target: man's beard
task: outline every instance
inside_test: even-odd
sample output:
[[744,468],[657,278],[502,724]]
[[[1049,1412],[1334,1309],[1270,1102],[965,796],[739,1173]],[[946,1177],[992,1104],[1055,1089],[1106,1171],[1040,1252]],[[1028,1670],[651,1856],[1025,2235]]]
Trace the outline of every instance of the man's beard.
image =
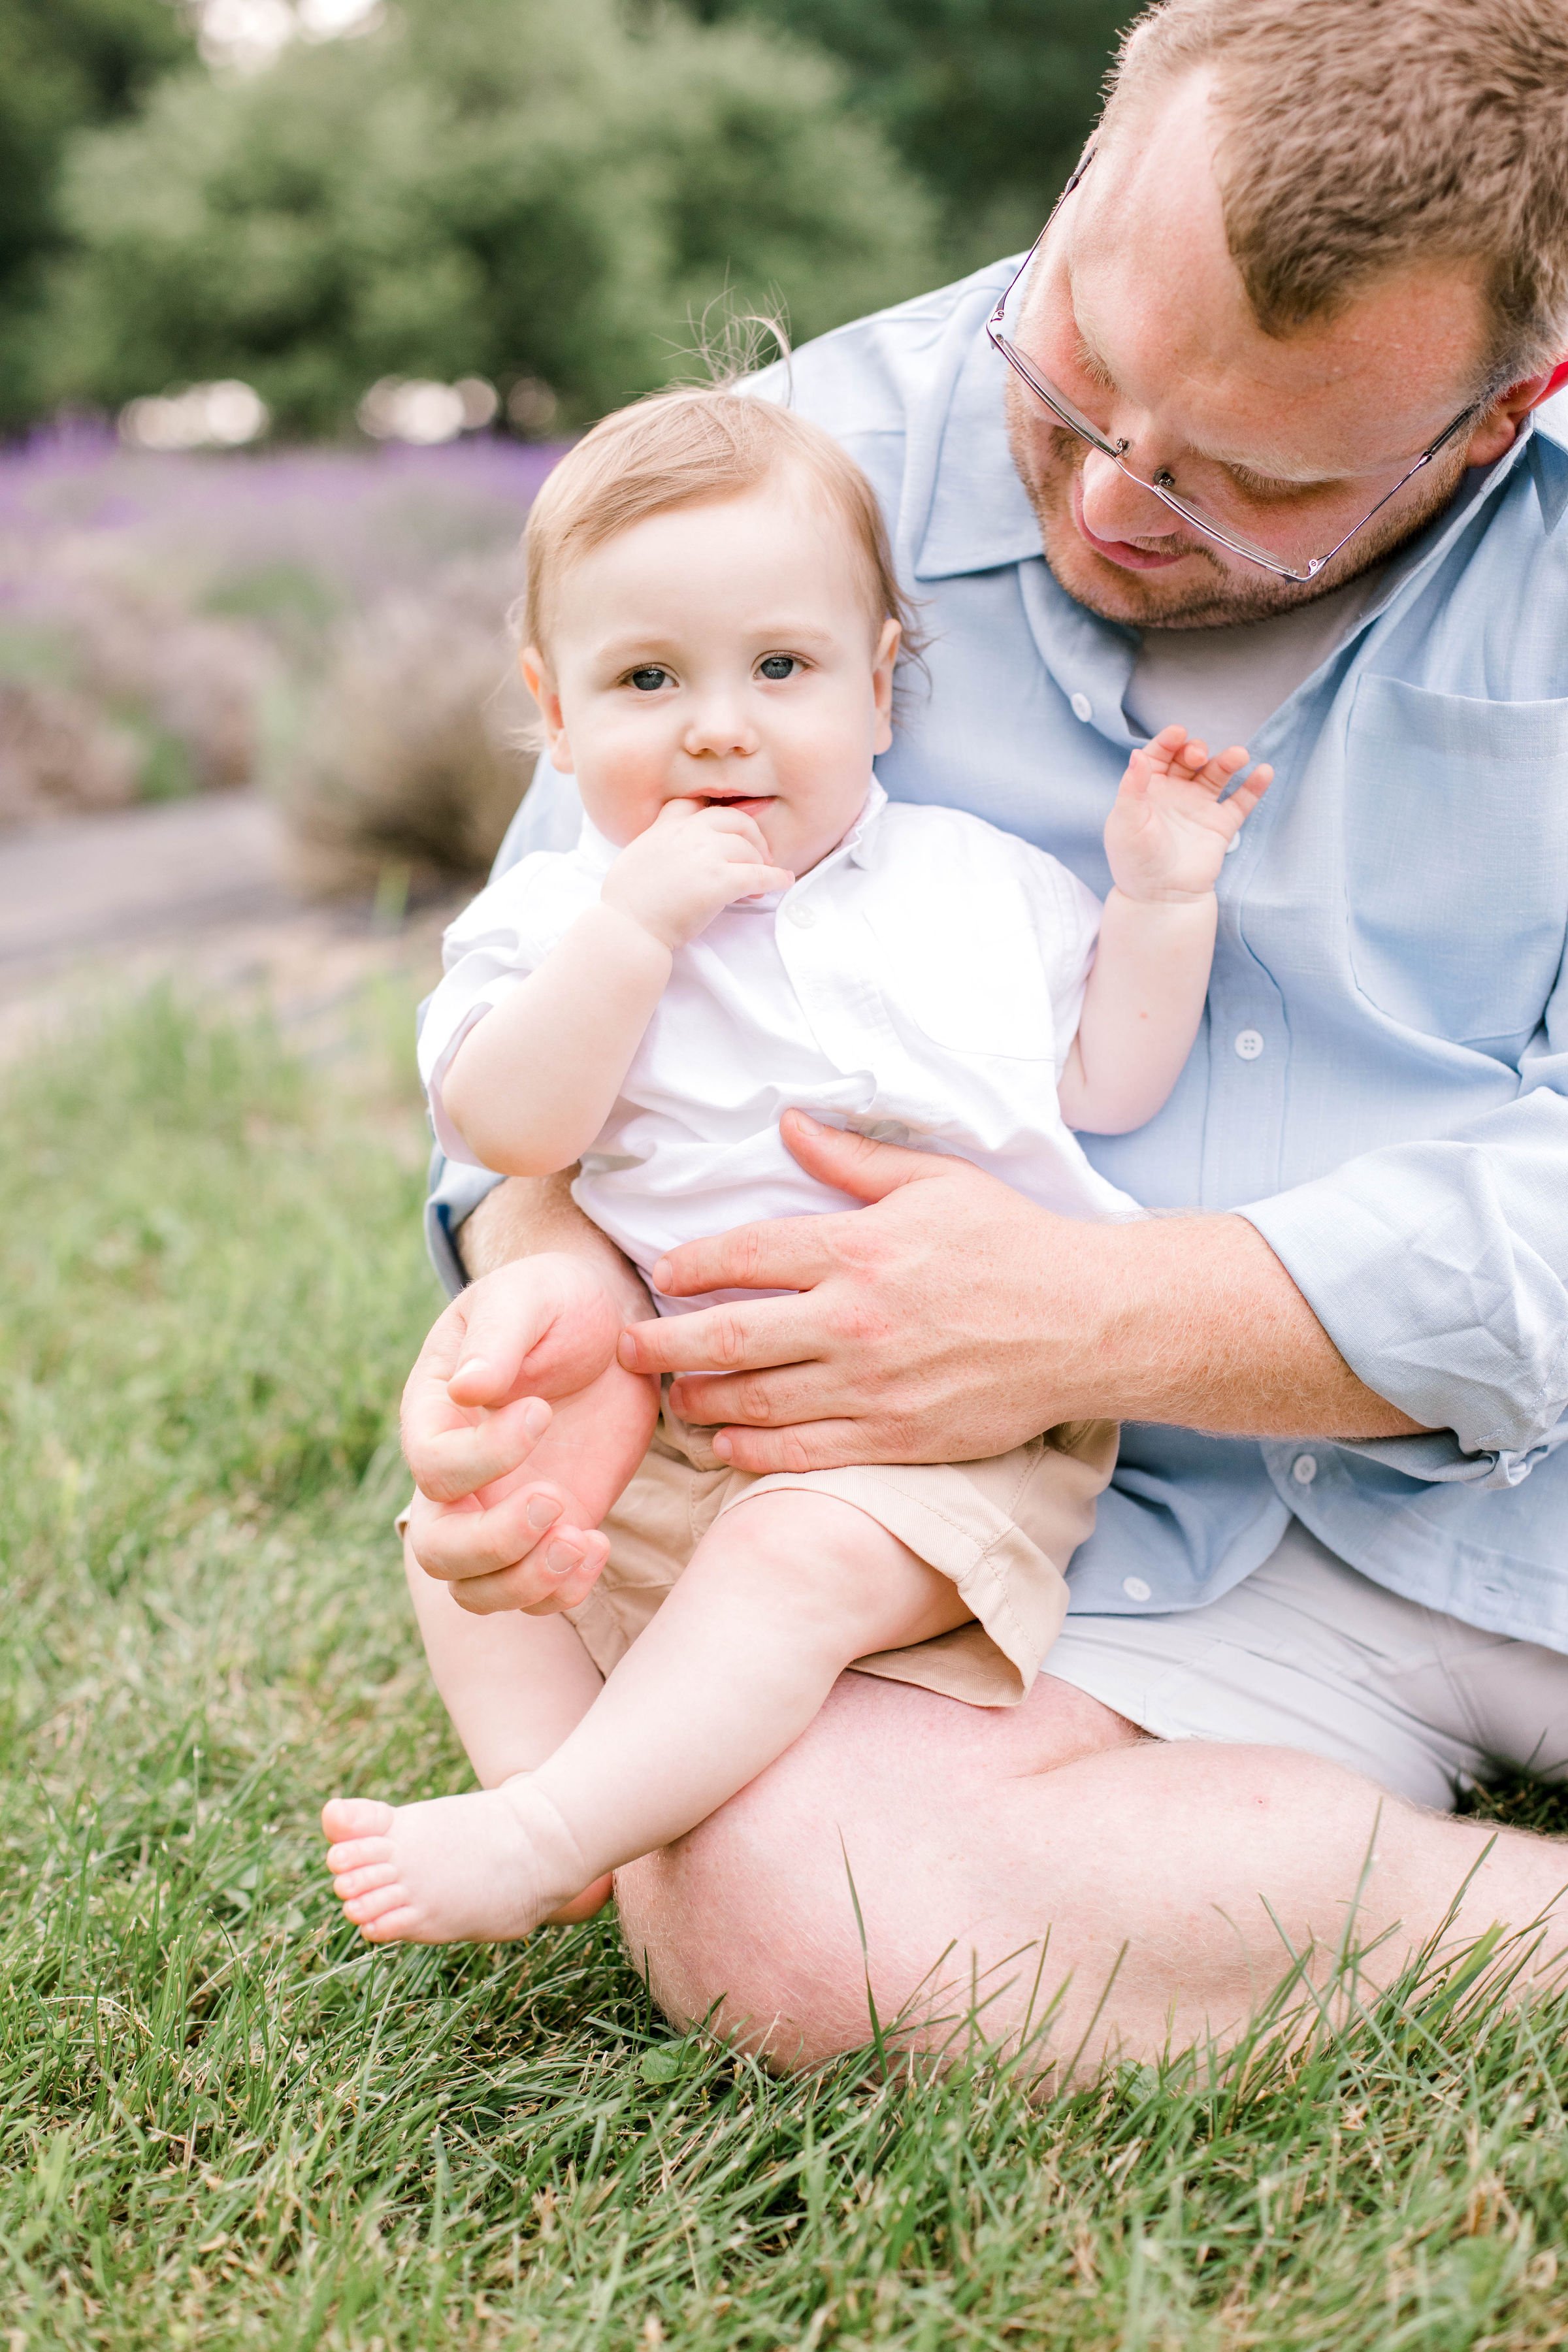
[[1395,510],[1359,532],[1342,554],[1308,583],[1282,580],[1256,567],[1230,570],[1219,551],[1193,534],[1184,551],[1202,568],[1195,579],[1187,572],[1179,585],[1165,573],[1126,570],[1094,553],[1073,520],[1072,490],[1088,452],[1080,437],[1063,427],[1044,436],[1030,430],[1026,394],[1009,380],[1006,394],[1009,442],[1015,465],[1038,522],[1045,558],[1058,583],[1078,602],[1108,621],[1142,627],[1192,629],[1244,625],[1293,611],[1337,590],[1387,560],[1394,551],[1418,534],[1451,499],[1464,468],[1463,452],[1429,484],[1415,513],[1396,501]]

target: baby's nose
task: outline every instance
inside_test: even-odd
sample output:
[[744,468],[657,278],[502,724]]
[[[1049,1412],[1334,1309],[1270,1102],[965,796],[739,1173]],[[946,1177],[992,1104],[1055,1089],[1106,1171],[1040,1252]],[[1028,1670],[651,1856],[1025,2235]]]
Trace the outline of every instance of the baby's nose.
[[742,715],[731,707],[714,706],[695,713],[689,726],[686,740],[687,750],[694,754],[724,755],[733,754],[744,756],[756,749],[756,735]]

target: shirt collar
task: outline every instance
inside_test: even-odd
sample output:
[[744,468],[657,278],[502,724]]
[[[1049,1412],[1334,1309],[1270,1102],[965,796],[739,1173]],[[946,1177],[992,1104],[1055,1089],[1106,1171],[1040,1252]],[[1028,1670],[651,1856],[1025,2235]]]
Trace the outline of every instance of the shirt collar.
[[[832,850],[792,887],[795,890],[812,881],[842,858],[848,857],[858,864],[864,864],[866,842],[875,822],[888,803],[888,794],[874,774],[869,780],[866,798],[854,823]],[[584,814],[575,852],[580,866],[590,875],[603,877],[620,853],[619,846],[607,839]],[[773,911],[790,893],[780,890],[739,903],[744,911]]]
[[[934,487],[915,568],[916,579],[933,580],[1017,564],[1027,617],[1043,661],[1064,691],[1083,698],[1096,729],[1120,747],[1142,740],[1129,727],[1121,707],[1139,644],[1139,632],[1091,614],[1058,584],[1044,561],[1037,521],[1015,467],[1007,436],[1004,396],[1006,364],[990,341],[982,320],[952,376],[945,417],[933,421],[937,444]],[[1536,419],[1529,415],[1510,448],[1492,466],[1468,473],[1451,503],[1431,525],[1392,560],[1378,590],[1346,635],[1345,644],[1359,636],[1429,572],[1525,460],[1536,439]],[[1568,498],[1568,486],[1556,468],[1542,468],[1537,450],[1532,461],[1549,525]]]
[[[1006,363],[981,326],[959,366],[941,432],[933,491],[915,568],[917,578],[932,580],[997,568],[1040,557],[1040,529],[1013,461],[1006,428],[1005,399]],[[1019,265],[1020,256],[992,273],[1003,279]]]
[[591,876],[604,877],[620,853],[619,846],[607,839],[584,814],[575,853],[578,861]]

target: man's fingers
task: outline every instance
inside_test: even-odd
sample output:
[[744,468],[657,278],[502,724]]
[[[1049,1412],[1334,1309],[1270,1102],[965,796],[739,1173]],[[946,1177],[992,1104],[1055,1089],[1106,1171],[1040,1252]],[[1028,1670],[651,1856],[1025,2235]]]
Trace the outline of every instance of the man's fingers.
[[418,1488],[436,1503],[455,1504],[520,1467],[537,1445],[552,1418],[550,1405],[539,1398],[524,1398],[494,1412],[483,1412],[476,1423],[459,1422],[448,1427],[432,1426],[430,1418],[406,1413],[404,1438],[405,1458]]
[[[862,1464],[869,1457],[867,1431],[858,1423],[842,1420],[818,1422],[773,1430],[730,1426],[717,1433],[713,1442],[720,1457],[736,1469],[753,1474],[798,1473]],[[888,1459],[885,1452],[869,1449],[876,1458]]]
[[811,1421],[829,1392],[842,1393],[842,1380],[825,1363],[791,1361],[778,1367],[735,1373],[687,1373],[673,1381],[669,1398],[674,1410],[687,1423],[706,1428],[731,1423],[772,1428]]
[[688,1315],[671,1316],[629,1326],[621,1337],[620,1361],[626,1370],[649,1374],[755,1369],[799,1362],[813,1350],[813,1323],[795,1299],[785,1297],[749,1303],[728,1303]]
[[510,1611],[539,1617],[556,1614],[580,1604],[597,1580],[608,1553],[608,1540],[599,1532],[572,1528],[554,1531],[547,1558],[534,1557],[489,1575],[451,1583],[452,1600],[468,1612],[481,1615]]
[[564,1495],[548,1481],[522,1483],[487,1507],[471,1502],[468,1507],[452,1507],[417,1493],[409,1510],[409,1538],[416,1558],[426,1573],[444,1581],[466,1580],[515,1566],[550,1538],[566,1509]]
[[[881,1201],[910,1183],[961,1178],[966,1163],[944,1155],[906,1149],[821,1123],[802,1111],[791,1109],[781,1119],[781,1135],[791,1153],[810,1175],[867,1204]],[[830,1220],[821,1219],[804,1223],[830,1223]]]
[[799,1290],[824,1279],[835,1262],[830,1235],[824,1229],[837,1222],[831,1216],[760,1222],[682,1245],[657,1261],[651,1271],[652,1286],[668,1297],[689,1297],[726,1289]]
[[467,1405],[500,1405],[514,1393],[523,1363],[556,1316],[560,1303],[547,1286],[535,1282],[509,1282],[494,1278],[474,1286],[458,1303],[465,1307],[463,1338],[447,1384],[454,1402]]

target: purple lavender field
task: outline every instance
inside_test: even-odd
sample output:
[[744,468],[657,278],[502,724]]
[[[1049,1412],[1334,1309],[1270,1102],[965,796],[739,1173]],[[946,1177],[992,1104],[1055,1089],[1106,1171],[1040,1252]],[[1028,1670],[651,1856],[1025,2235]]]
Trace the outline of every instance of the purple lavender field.
[[418,872],[461,874],[483,868],[519,796],[527,769],[517,741],[530,709],[514,671],[505,614],[519,584],[518,541],[527,508],[557,451],[479,435],[443,447],[173,456],[128,451],[101,430],[69,429],[0,452],[0,828],[70,813],[257,783],[289,812],[306,879],[325,889],[357,887],[395,860]]

